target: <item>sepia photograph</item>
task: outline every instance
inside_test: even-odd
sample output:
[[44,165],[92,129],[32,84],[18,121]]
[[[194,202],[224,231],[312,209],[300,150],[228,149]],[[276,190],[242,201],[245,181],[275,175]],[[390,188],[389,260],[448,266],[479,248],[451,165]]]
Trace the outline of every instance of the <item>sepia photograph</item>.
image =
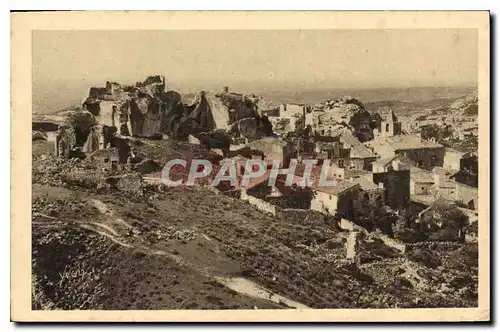
[[[12,106],[13,133],[12,160],[12,257],[20,257],[12,266],[13,309],[19,308],[19,320],[222,321],[430,321],[489,320],[489,143],[489,12],[224,12],[113,12],[47,13],[13,13],[12,18]],[[136,18],[137,28],[126,24]]]

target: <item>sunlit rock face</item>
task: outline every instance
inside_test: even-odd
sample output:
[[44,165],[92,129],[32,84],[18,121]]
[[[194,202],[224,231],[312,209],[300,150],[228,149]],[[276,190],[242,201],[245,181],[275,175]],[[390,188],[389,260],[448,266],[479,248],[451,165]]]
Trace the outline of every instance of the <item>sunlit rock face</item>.
[[232,136],[241,137],[239,136],[255,139],[272,134],[272,126],[265,116],[260,116],[257,110],[257,105],[252,99],[240,94],[224,92],[218,93],[206,92],[202,91],[195,96],[190,104],[183,105],[183,107],[176,108],[174,112],[169,112],[166,128],[167,133],[176,138],[186,138],[189,134],[219,130],[228,131]]
[[148,76],[144,82],[138,82],[133,86],[123,86],[115,82],[107,82],[105,88],[90,87],[87,98],[83,102],[82,106],[96,117],[99,124],[116,127],[120,130],[124,125],[128,130],[128,134],[138,137],[149,137],[160,134],[166,134],[177,139],[187,139],[189,134],[219,130],[223,130],[236,133],[242,136],[257,139],[272,133],[272,127],[266,116],[260,116],[258,111],[260,99],[254,96],[249,96],[230,92],[226,89],[221,92],[198,92],[190,103],[182,103],[180,94],[173,91],[165,91],[166,84],[163,75]]
[[373,131],[375,118],[370,112],[366,110],[360,100],[347,96],[336,100],[327,100],[322,103],[315,106],[311,114],[312,120],[312,126],[315,131],[326,135],[330,132],[335,132],[340,127],[349,128],[361,142],[364,142],[373,139],[374,135]]

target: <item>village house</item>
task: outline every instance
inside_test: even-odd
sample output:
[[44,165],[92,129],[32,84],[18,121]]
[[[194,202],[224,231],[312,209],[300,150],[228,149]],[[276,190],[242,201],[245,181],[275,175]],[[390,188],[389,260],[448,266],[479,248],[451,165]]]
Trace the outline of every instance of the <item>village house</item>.
[[380,129],[374,140],[370,141],[368,144],[378,156],[382,158],[394,156],[398,154],[403,154],[413,161],[417,167],[428,169],[432,169],[432,167],[443,165],[444,153],[444,147],[439,143],[424,140],[414,135],[402,135],[401,124],[392,110],[387,120],[381,121]]
[[461,140],[465,140],[474,137],[478,137],[479,132],[477,123],[471,122],[473,123],[468,123],[462,124],[462,126],[457,127],[454,132],[454,138]]
[[106,87],[107,95],[111,95],[116,97],[121,95],[123,92],[123,88],[119,83],[115,82],[107,81],[106,83]]
[[445,151],[443,163],[443,167],[450,170],[465,170],[474,171],[474,168],[477,174],[477,156],[469,152],[464,152],[449,148],[446,148]]
[[416,166],[421,168],[430,169],[435,166],[439,166],[443,164],[444,154],[444,147],[437,143],[423,140],[418,137],[410,135],[399,135],[397,136],[381,136],[370,142],[369,145],[382,158],[394,156],[398,154],[403,154],[413,161]]
[[271,172],[268,168],[265,174],[259,177],[249,179],[249,184],[241,186],[241,194],[244,198],[250,196],[264,201],[274,206],[286,209],[310,209],[313,196],[313,192],[311,188],[302,185],[303,183],[303,178],[295,175],[290,186],[286,185],[286,175],[278,175],[274,184],[269,186],[269,179]]
[[327,159],[331,161],[331,164],[337,166],[335,167],[343,168],[347,166],[345,162],[349,160],[350,150],[349,148],[345,148],[343,143],[338,141],[330,142],[316,141],[315,144],[316,159],[320,159],[324,160]]
[[411,194],[412,214],[416,215],[421,211],[427,208],[431,203],[437,199],[443,199],[452,202],[458,203],[466,209],[470,215],[472,210],[477,210],[478,202],[478,192],[477,188],[455,181],[453,177],[456,171],[451,171],[441,167],[434,167],[433,172],[413,167],[411,169],[411,178],[410,182]]
[[448,170],[442,167],[433,167],[434,184],[434,188],[438,196],[451,201],[455,199],[456,195],[456,182],[449,178],[453,173],[453,171]]
[[43,132],[48,142],[55,142],[58,133],[59,127],[58,123],[43,121],[35,121],[33,122],[32,123],[32,130],[35,131]]
[[324,159],[329,156],[338,167],[351,169],[364,170],[372,170],[372,162],[376,160],[377,156],[354,136],[351,131],[344,128],[338,128],[328,136],[324,136],[317,134],[314,137],[317,153],[321,153],[318,157],[318,159]]
[[431,195],[433,191],[434,187],[434,181],[435,181],[433,172],[422,169],[413,166],[410,170],[410,195]]
[[97,150],[90,153],[87,158],[92,164],[96,168],[103,172],[116,171],[124,169],[124,163],[120,164],[120,157],[119,152],[117,148],[111,148],[103,150]]
[[287,118],[297,114],[305,116],[306,112],[310,111],[310,107],[306,105],[302,104],[281,104],[280,107],[280,117],[285,118]]
[[346,164],[349,169],[366,170],[370,171],[372,168],[372,164],[378,157],[368,148],[362,143],[349,131],[344,130],[340,136],[340,142],[344,143],[345,147],[350,149],[349,152],[349,159]]
[[375,173],[380,173],[389,171],[393,170],[397,171],[402,170],[406,170],[410,169],[413,163],[410,159],[402,154],[398,154],[390,157],[381,158],[376,160],[372,163],[372,171]]
[[337,184],[334,186],[320,186],[316,185],[312,186],[314,197],[311,202],[311,209],[326,214],[333,215],[337,215],[343,218],[350,219],[353,217],[355,206],[355,202],[357,199],[360,186],[352,181],[346,180],[337,180]]

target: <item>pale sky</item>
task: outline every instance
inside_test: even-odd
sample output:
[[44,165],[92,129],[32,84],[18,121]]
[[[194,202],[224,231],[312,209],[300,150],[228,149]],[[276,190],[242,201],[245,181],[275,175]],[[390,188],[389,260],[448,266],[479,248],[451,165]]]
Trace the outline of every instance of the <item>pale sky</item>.
[[33,78],[34,88],[65,82],[83,81],[87,83],[97,83],[112,80],[122,83],[133,83],[153,74],[164,74],[169,88],[184,90],[205,85],[213,86],[254,84],[268,88],[293,87],[301,84],[309,88],[348,87],[463,85],[473,85],[477,83],[477,32],[472,29],[431,29],[427,30],[266,30],[158,31],[33,31]]

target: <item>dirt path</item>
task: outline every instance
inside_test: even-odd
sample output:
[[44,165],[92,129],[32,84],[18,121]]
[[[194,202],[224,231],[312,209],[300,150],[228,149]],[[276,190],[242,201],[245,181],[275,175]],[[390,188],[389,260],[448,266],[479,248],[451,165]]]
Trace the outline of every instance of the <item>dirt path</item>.
[[[309,307],[301,303],[289,299],[283,296],[274,293],[260,285],[250,280],[243,278],[226,278],[212,275],[205,271],[201,270],[193,265],[188,263],[179,256],[161,250],[129,244],[118,240],[119,234],[109,225],[93,222],[81,223],[80,226],[104,236],[116,243],[127,248],[135,248],[153,255],[166,255],[180,265],[186,266],[199,272],[208,277],[217,281],[227,287],[243,295],[270,301],[292,308],[299,308],[303,309]],[[107,215],[106,221],[117,222],[128,225],[123,219],[114,217],[113,211],[104,203],[98,200],[92,200],[93,204],[102,214]],[[98,229],[103,227],[106,231]],[[97,228],[91,226],[99,226]]]
[[[178,253],[173,253],[163,248],[154,248],[141,244],[137,236],[129,238],[130,232],[134,227],[115,212],[112,206],[98,199],[91,199],[90,201],[94,207],[98,210],[101,217],[94,221],[80,220],[75,226],[83,228],[105,237],[122,247],[139,251],[152,255],[159,255],[167,257],[177,264],[202,274],[203,276],[213,280],[226,287],[244,296],[267,301],[275,303],[284,308],[309,308],[301,303],[297,302],[275,293],[252,281],[244,278],[231,278],[225,277],[216,269],[204,267],[203,264],[210,264],[208,261],[201,264],[195,259],[192,263],[189,257],[184,257]],[[45,216],[39,216],[43,219],[48,219],[48,221],[42,222],[33,222],[38,226],[46,227],[56,221],[51,218],[42,218]],[[208,235],[202,233],[202,238],[213,244],[215,253],[219,251],[218,247]]]
[[304,309],[310,309],[310,307],[298,302],[289,299],[278,294],[273,293],[262,286],[254,282],[244,278],[239,277],[237,278],[229,278],[215,277],[217,281],[229,288],[241,294],[253,297],[272,301],[279,304],[284,305],[291,308]]

